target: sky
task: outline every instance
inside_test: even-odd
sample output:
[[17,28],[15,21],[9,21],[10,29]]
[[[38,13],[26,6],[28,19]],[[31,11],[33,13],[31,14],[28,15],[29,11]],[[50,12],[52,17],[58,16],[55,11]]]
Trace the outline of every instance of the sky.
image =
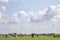
[[0,0],[0,33],[60,33],[60,26],[59,28],[60,24],[60,0]]

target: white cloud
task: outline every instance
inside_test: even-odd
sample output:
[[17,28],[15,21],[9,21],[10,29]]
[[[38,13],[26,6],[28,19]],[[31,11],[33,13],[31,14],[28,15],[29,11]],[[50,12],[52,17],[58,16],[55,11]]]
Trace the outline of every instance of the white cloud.
[[36,23],[44,21],[50,21],[55,22],[59,20],[60,20],[60,5],[53,5],[55,6],[50,6],[50,7],[40,11],[35,12],[31,12],[19,11],[13,14],[12,17],[12,19],[14,22],[16,22],[14,21],[19,22],[23,20],[24,23],[25,21],[28,22],[26,21],[33,22],[38,22]]
[[51,21],[55,23],[60,20],[60,5],[53,5],[55,6],[50,6],[50,7],[45,9],[41,11],[38,11],[32,19],[33,22],[38,22],[36,23],[43,21]]
[[12,14],[11,21],[12,22],[19,22],[19,20],[18,15],[14,14],[13,16]]
[[24,11],[19,11],[18,14],[21,14],[23,16],[29,15]]
[[[6,7],[3,6],[3,7],[2,6],[0,11],[0,23],[5,23],[6,24],[7,21],[7,25],[11,26],[12,30],[14,29],[14,30],[16,30],[16,33],[18,30],[23,30],[21,32],[40,32],[39,30],[42,30],[41,32],[45,32],[46,31],[46,32],[54,32],[51,30],[51,27],[53,24],[52,22],[53,22],[55,23],[59,21],[60,22],[60,5],[54,5],[54,6],[51,6],[45,9],[40,11],[37,11],[37,12],[26,12],[26,11],[18,11],[18,12],[14,13],[10,16],[8,15],[10,17],[6,17],[4,16],[5,14],[4,13],[6,11]],[[12,25],[9,24],[9,23],[12,23]],[[16,24],[14,24],[15,22]],[[15,27],[13,28],[13,26]],[[28,31],[25,31],[28,30]],[[41,27],[41,26],[43,26]],[[48,26],[50,26],[48,27]],[[47,30],[49,30],[47,31]],[[36,23],[35,23],[36,22]],[[9,29],[8,29],[9,30]],[[43,29],[43,30],[42,29]],[[55,29],[54,29],[55,30]],[[7,31],[7,30],[6,30]],[[32,31],[33,30],[33,31]]]
[[1,7],[1,11],[6,12],[6,8],[7,7],[3,6]]
[[8,0],[0,0],[0,2],[3,2],[8,3],[10,1]]
[[[40,32],[41,29],[41,32],[56,32],[54,30],[56,30],[56,29],[53,30],[51,27],[52,27],[53,23],[52,22],[56,23],[56,22],[60,20],[60,6],[58,5],[53,5],[55,6],[51,6],[41,11],[33,12],[20,11],[17,12],[12,15],[14,23],[15,22],[19,21],[17,22],[21,24],[20,25],[18,25],[22,27],[17,27],[17,29],[21,28],[22,32],[37,32],[37,33]],[[35,22],[36,22],[36,23],[35,24]],[[41,26],[42,26],[42,27],[41,28]],[[48,28],[48,26],[49,26],[49,27]],[[26,31],[27,30],[29,31]],[[34,31],[32,31],[32,30],[33,30]],[[52,29],[52,30],[51,30],[51,29]]]
[[60,20],[60,5],[55,5],[57,6],[52,6],[54,7],[53,11],[54,13],[54,17],[51,19],[55,22],[56,22]]
[[20,22],[20,20],[23,21],[21,19],[27,16],[28,14],[24,11],[18,11],[18,12],[13,14],[12,16],[12,20],[15,22]]
[[0,23],[4,23],[7,22],[7,16],[5,12],[6,12],[6,7],[4,6],[3,5],[0,9]]

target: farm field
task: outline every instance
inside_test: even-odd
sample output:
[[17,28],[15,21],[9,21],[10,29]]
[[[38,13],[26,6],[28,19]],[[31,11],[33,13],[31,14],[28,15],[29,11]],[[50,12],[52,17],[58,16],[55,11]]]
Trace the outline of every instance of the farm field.
[[51,36],[42,36],[36,37],[36,36],[32,38],[31,36],[27,36],[21,37],[8,37],[8,38],[0,36],[0,40],[60,40],[60,38],[55,38]]

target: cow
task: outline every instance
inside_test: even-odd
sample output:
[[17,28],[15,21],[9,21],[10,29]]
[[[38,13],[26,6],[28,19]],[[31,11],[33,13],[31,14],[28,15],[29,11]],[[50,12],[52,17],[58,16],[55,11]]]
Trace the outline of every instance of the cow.
[[10,36],[6,34],[5,33],[5,37],[8,38]]
[[31,35],[33,39],[34,35],[34,34]]
[[57,36],[53,35],[54,38]]

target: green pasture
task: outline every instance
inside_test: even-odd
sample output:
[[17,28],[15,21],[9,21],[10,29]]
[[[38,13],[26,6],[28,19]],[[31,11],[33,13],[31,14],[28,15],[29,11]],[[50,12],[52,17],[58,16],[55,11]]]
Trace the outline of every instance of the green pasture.
[[0,36],[0,40],[60,40],[60,38],[55,38],[52,36],[42,36],[36,37],[36,36],[32,38],[31,36],[27,36],[21,37],[8,37],[8,38]]

